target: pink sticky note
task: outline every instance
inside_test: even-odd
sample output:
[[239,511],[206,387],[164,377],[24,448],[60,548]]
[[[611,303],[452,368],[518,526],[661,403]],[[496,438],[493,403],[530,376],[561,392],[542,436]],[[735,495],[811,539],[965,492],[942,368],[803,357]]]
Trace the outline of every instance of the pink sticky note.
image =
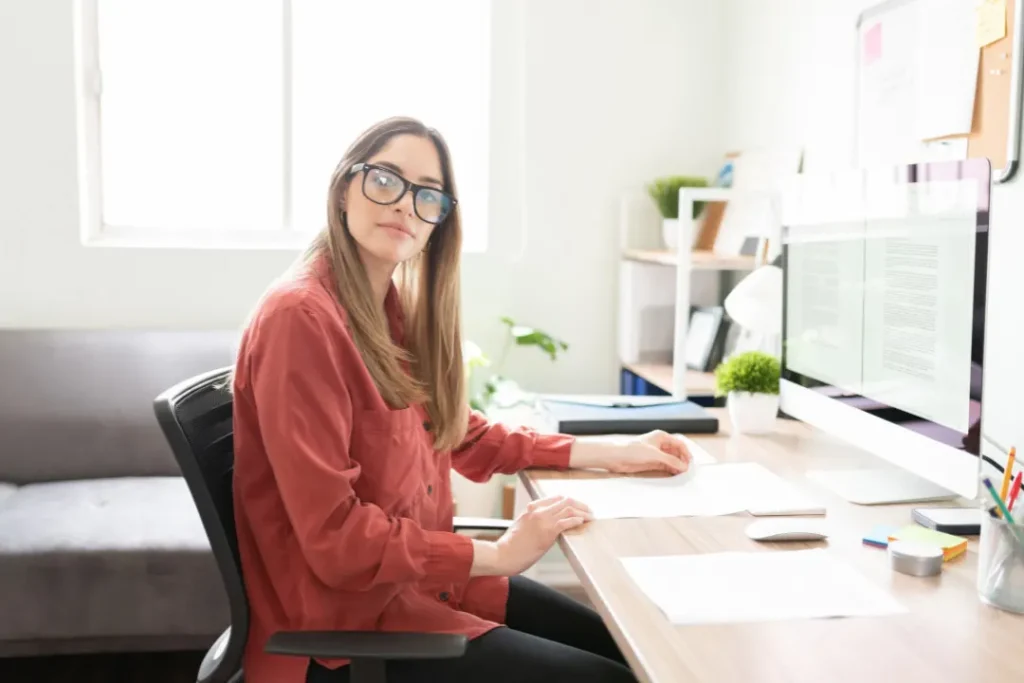
[[863,41],[863,60],[865,64],[871,64],[882,56],[882,27],[880,23],[875,24],[865,33]]

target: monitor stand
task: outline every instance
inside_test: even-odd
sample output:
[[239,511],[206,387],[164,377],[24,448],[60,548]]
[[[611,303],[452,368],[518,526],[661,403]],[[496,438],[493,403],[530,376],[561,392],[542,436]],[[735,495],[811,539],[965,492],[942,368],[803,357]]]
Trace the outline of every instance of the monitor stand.
[[890,469],[819,470],[807,472],[807,477],[833,491],[849,502],[862,505],[874,505],[955,500],[958,495],[908,471],[894,468]]

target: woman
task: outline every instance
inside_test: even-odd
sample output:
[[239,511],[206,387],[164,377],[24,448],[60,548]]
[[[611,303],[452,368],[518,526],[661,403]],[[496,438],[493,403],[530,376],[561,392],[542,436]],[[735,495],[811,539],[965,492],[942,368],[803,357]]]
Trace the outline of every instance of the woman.
[[597,615],[557,593],[517,576],[550,548],[559,534],[588,522],[590,510],[574,500],[550,499],[532,503],[497,543],[452,533],[451,467],[476,482],[526,467],[597,467],[619,472],[649,470],[684,471],[690,459],[681,441],[658,432],[617,445],[490,424],[468,408],[461,355],[459,271],[462,232],[449,151],[438,133],[411,119],[390,119],[367,130],[347,151],[330,180],[327,226],[294,272],[267,291],[245,329],[233,378],[235,434],[235,508],[242,565],[252,616],[244,666],[248,683],[349,680],[346,661],[313,661],[264,654],[266,639],[277,630],[366,630],[464,633],[472,640],[461,659],[392,662],[388,666],[388,683],[429,680],[502,682],[528,679],[589,682],[634,680]]

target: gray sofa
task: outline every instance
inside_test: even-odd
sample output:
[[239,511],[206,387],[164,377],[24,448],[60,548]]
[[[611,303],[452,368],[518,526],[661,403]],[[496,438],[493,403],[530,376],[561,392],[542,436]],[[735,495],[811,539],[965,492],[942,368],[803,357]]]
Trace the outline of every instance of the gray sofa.
[[134,650],[206,649],[229,623],[227,598],[192,499],[154,417],[152,402],[157,394],[182,379],[232,363],[237,336],[234,332],[46,331],[0,330],[0,656]]

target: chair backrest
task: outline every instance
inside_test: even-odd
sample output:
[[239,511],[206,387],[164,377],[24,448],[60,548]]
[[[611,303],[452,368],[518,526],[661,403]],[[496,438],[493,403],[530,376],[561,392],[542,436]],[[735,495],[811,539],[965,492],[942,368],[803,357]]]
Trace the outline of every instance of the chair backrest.
[[154,409],[159,423],[182,472],[198,510],[228,594],[231,622],[226,644],[220,639],[200,670],[199,683],[219,683],[230,680],[239,671],[249,626],[249,610],[242,577],[233,507],[233,400],[230,391],[230,368],[222,368],[186,380],[161,393],[154,401]]

